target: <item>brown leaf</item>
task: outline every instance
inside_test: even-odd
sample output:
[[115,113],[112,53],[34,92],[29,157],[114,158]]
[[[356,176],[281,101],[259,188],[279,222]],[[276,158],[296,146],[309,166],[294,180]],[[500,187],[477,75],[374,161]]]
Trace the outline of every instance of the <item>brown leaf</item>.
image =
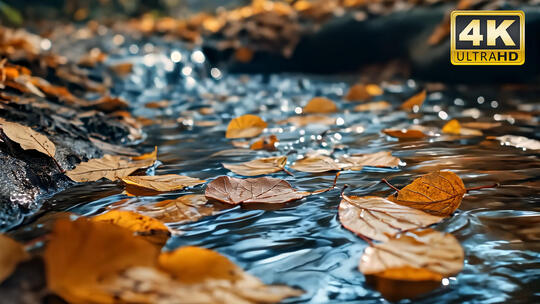
[[384,198],[369,196],[363,197],[342,195],[344,196],[339,206],[339,220],[344,227],[356,234],[372,239],[380,241],[387,241],[392,237],[403,231],[426,227],[432,224],[440,222],[444,217],[435,216],[416,209],[394,203]]
[[226,138],[248,138],[258,136],[267,127],[267,123],[263,121],[260,117],[255,115],[247,114],[233,119],[229,124],[227,128],[226,134]]
[[301,127],[308,125],[315,124],[330,125],[334,125],[336,122],[336,118],[331,117],[323,115],[308,115],[304,116],[297,116],[289,117],[288,119],[279,121],[278,123],[281,124],[286,124],[288,123]]
[[23,261],[29,258],[29,256],[22,245],[14,240],[4,235],[0,234],[0,283],[2,282],[12,274],[18,264]]
[[319,155],[312,155],[314,156],[309,156],[302,159],[296,161],[291,167],[293,169],[299,171],[313,173],[318,173],[332,171],[337,171],[342,170],[338,163],[331,158],[327,156]]
[[479,122],[475,121],[477,122],[469,122],[461,123],[461,126],[464,127],[474,129],[485,130],[494,128],[498,127],[502,125],[500,122]]
[[455,173],[448,171],[439,171],[427,174],[416,179],[397,193],[389,196],[388,199],[396,203],[431,213],[437,215],[447,216],[452,214],[459,206],[466,191],[463,181]]
[[460,123],[455,118],[447,123],[443,126],[442,131],[444,133],[451,134],[455,134],[469,136],[482,136],[483,134],[481,131],[473,129],[465,128],[461,127]]
[[174,199],[161,201],[150,205],[142,205],[137,208],[137,212],[154,218],[164,223],[178,223],[190,221],[196,221],[204,217],[212,215],[219,209],[215,204],[208,203],[206,197],[200,194],[187,194]]
[[252,176],[263,175],[278,172],[284,170],[284,167],[287,161],[287,157],[283,156],[278,157],[261,158],[246,162],[242,163],[235,164],[223,163],[223,166],[228,169],[237,174],[245,176]]
[[54,158],[56,152],[56,148],[54,144],[44,135],[35,131],[29,127],[16,123],[6,121],[0,118],[0,128],[9,139],[19,144],[23,150],[36,150],[52,158]]
[[240,47],[235,50],[234,57],[237,61],[244,63],[248,63],[253,59],[254,53],[252,50],[246,47]]
[[67,176],[74,181],[79,182],[85,182],[96,181],[102,178],[108,179],[112,181],[128,176],[137,170],[149,167],[153,165],[155,161],[154,159],[148,159],[133,161],[131,161],[127,158],[120,156],[105,155],[103,158],[90,160],[79,164],[73,169],[65,173]]
[[165,174],[167,175],[151,176],[129,176],[121,178],[122,181],[129,185],[152,190],[160,192],[166,192],[180,190],[187,187],[198,185],[206,181],[193,178],[187,176],[172,174]]
[[393,129],[385,129],[381,131],[389,136],[401,139],[419,139],[427,137],[427,135],[423,132],[419,130],[411,129],[404,130],[400,129],[401,130]]
[[333,113],[338,111],[337,107],[335,103],[331,100],[327,98],[323,97],[313,97],[303,109],[303,112],[309,114],[318,113],[322,114],[327,113]]
[[107,222],[90,221],[80,217],[76,222],[63,219],[57,221],[45,250],[44,257],[46,268],[47,285],[50,290],[70,303],[112,303],[117,302],[115,294],[108,292],[102,282],[104,278],[113,275],[117,275],[126,269],[136,266],[152,267],[156,265],[159,252],[159,248],[139,237],[134,236],[132,232],[126,229]]
[[431,280],[440,281],[443,277],[455,275],[463,268],[464,253],[458,241],[450,234],[443,234],[437,231],[430,229],[418,232],[414,236],[406,235],[402,235],[397,238],[391,238],[387,242],[379,244],[374,244],[366,249],[360,261],[359,270],[366,275],[374,275],[378,277],[400,280],[410,280],[414,281],[427,280]]
[[161,245],[165,244],[170,234],[168,227],[158,220],[132,211],[116,210],[112,210],[96,216],[91,219],[94,221],[98,221],[111,223],[121,227],[125,228],[155,244]]
[[375,96],[383,94],[383,90],[379,86],[375,84],[366,84],[368,85],[360,84],[354,84],[349,90],[345,97],[346,100],[351,101],[363,101]]
[[123,77],[131,73],[133,69],[133,64],[129,62],[123,62],[125,63],[120,63],[109,67],[110,70],[114,72],[117,76]]
[[307,192],[296,191],[289,183],[281,179],[265,177],[241,179],[225,176],[221,176],[208,184],[205,193],[206,198],[214,199],[225,203],[235,205],[243,203],[247,204],[252,203],[263,203],[278,204],[300,199],[311,194]]
[[422,91],[413,96],[408,99],[402,104],[400,108],[404,110],[410,111],[414,109],[415,106],[419,107],[422,105],[426,98],[426,90],[422,90]]
[[118,97],[105,96],[101,98],[89,104],[89,105],[98,109],[105,112],[113,112],[119,110],[127,109],[129,105],[128,102],[123,99],[119,97]]
[[378,167],[387,167],[391,168],[399,166],[400,160],[399,158],[392,156],[391,152],[387,151],[381,151],[375,153],[359,155],[352,155],[347,157],[343,156],[339,160],[343,167],[348,170],[362,170],[363,166]]
[[385,110],[390,108],[391,104],[389,102],[385,101],[376,101],[367,103],[363,104],[360,104],[354,107],[355,112],[356,111],[363,112],[371,111],[372,112]]

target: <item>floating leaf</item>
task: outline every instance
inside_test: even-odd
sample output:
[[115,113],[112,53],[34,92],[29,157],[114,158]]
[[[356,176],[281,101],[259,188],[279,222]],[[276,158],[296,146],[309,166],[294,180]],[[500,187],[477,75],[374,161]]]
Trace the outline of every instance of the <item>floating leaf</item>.
[[376,102],[371,102],[363,104],[360,104],[354,107],[354,111],[365,112],[370,111],[374,112],[375,111],[379,111],[388,109],[392,106],[389,102],[385,101],[374,101]]
[[168,227],[158,220],[132,211],[116,210],[112,210],[102,214],[98,215],[92,218],[92,220],[97,221],[108,222],[125,228],[133,232],[137,235],[142,236],[153,243],[161,245],[165,244],[170,234]]
[[247,114],[233,119],[229,124],[227,128],[226,134],[226,138],[249,138],[257,136],[267,127],[267,123],[263,121],[260,117],[255,115]]
[[375,153],[359,155],[353,155],[345,157],[340,157],[340,162],[345,169],[350,170],[362,170],[363,166],[378,167],[390,167],[388,168],[398,167],[400,162],[399,158],[392,156],[391,152],[387,151],[381,151]]
[[223,166],[228,169],[237,174],[247,176],[254,176],[268,174],[273,173],[284,170],[284,167],[287,161],[287,157],[283,156],[278,157],[261,158],[246,162],[237,164],[232,164],[224,163]]
[[208,184],[205,193],[206,198],[214,199],[225,203],[235,205],[243,203],[263,203],[278,204],[300,199],[311,194],[307,192],[296,191],[289,183],[281,179],[265,177],[241,179],[225,176],[221,176]]
[[452,214],[459,206],[466,191],[463,181],[455,173],[448,171],[439,171],[430,173],[418,178],[395,194],[389,196],[388,199],[396,203],[428,212],[433,214],[447,216]]
[[412,110],[416,107],[415,106],[419,107],[422,105],[426,98],[426,90],[422,90],[422,91],[413,96],[408,99],[402,104],[400,108],[408,111]]
[[140,160],[152,160],[155,162],[157,159],[157,153],[158,151],[157,146],[155,146],[153,151],[148,153],[137,156],[134,156],[130,158],[135,161]]
[[68,302],[73,303],[116,303],[117,299],[115,294],[107,291],[102,281],[108,276],[117,275],[122,271],[134,266],[152,267],[156,264],[160,249],[140,237],[135,237],[131,231],[108,222],[89,221],[80,217],[76,222],[62,219],[57,221],[45,250],[44,257],[48,288]]
[[318,113],[322,114],[327,113],[333,113],[338,111],[337,107],[335,103],[331,100],[327,98],[323,97],[313,97],[303,109],[303,112],[312,114],[313,113]]
[[521,136],[511,135],[503,135],[505,136],[501,136],[487,139],[495,139],[499,141],[500,141],[501,145],[509,146],[513,146],[519,148],[533,150],[540,150],[540,141]]
[[218,209],[215,204],[210,204],[204,195],[198,194],[187,194],[174,199],[161,201],[150,205],[142,205],[137,208],[137,212],[154,218],[164,223],[177,223],[189,221],[196,221],[203,217],[214,214]]
[[422,228],[441,221],[444,217],[435,216],[416,209],[394,203],[384,198],[369,196],[364,197],[343,195],[343,198],[339,206],[339,219],[344,227],[358,235],[364,236],[368,238],[380,241],[386,241],[391,237],[403,231],[419,228]]
[[29,256],[22,245],[14,240],[4,235],[0,234],[0,283],[2,282],[12,274],[18,264],[23,261],[29,258]]
[[349,90],[345,97],[346,100],[353,101],[361,101],[366,100],[374,96],[383,94],[383,90],[379,86],[375,84],[366,84],[368,85],[360,84],[354,84]]
[[273,151],[277,150],[276,148],[276,144],[279,140],[274,134],[271,135],[267,137],[263,137],[257,140],[251,144],[250,149],[255,150],[262,150]]
[[205,182],[205,180],[201,180],[194,178],[186,176],[174,174],[165,174],[167,175],[151,176],[128,176],[120,179],[124,182],[129,185],[139,187],[156,191],[161,192],[166,192],[180,190],[187,187],[198,185]]
[[443,133],[454,134],[469,136],[482,136],[483,134],[481,131],[473,129],[465,128],[462,127],[458,121],[459,120],[453,119],[447,123],[443,126],[442,131]]
[[296,161],[291,167],[293,169],[299,171],[313,173],[318,173],[332,171],[337,171],[341,170],[341,168],[338,163],[337,163],[331,158],[327,156],[319,155],[315,155],[313,156],[309,156],[302,159]]
[[308,115],[304,116],[297,116],[289,117],[288,119],[277,122],[280,124],[286,124],[288,123],[301,127],[308,125],[316,124],[325,125],[332,125],[336,124],[336,118],[328,117],[330,116],[320,115]]
[[407,130],[399,129],[400,130],[394,129],[384,129],[382,132],[389,136],[401,139],[419,139],[427,137],[427,135],[423,132],[419,130],[411,129],[405,129]]
[[56,148],[54,144],[44,135],[35,131],[29,127],[16,123],[6,121],[0,118],[0,128],[9,139],[19,144],[23,150],[36,150],[54,159],[56,152]]
[[108,179],[112,181],[124,178],[139,169],[146,168],[152,166],[155,160],[151,158],[135,161],[131,161],[127,158],[120,156],[105,155],[104,157],[97,159],[92,159],[86,162],[79,163],[73,170],[66,172],[67,176],[74,181],[79,182],[85,182],[96,181],[102,178]]
[[498,127],[502,125],[500,122],[464,122],[466,123],[461,123],[461,126],[464,127],[474,129],[485,130],[494,128]]

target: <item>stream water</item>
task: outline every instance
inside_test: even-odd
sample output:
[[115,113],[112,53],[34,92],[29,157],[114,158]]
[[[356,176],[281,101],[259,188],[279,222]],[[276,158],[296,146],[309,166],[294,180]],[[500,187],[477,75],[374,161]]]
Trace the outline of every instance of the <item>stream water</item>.
[[[128,61],[134,63],[133,73],[125,78],[115,78],[113,93],[131,101],[134,114],[149,117],[160,122],[145,129],[147,138],[136,147],[151,148],[158,145],[158,159],[162,164],[155,169],[155,174],[177,173],[210,181],[221,175],[235,176],[220,163],[246,161],[265,156],[288,155],[290,164],[299,156],[315,150],[335,155],[389,151],[401,159],[402,165],[396,169],[365,168],[361,171],[347,171],[342,173],[334,190],[290,203],[279,209],[230,208],[195,222],[170,224],[181,233],[170,238],[164,249],[188,245],[202,246],[216,250],[265,282],[287,284],[306,290],[302,297],[286,299],[283,303],[385,303],[378,292],[368,286],[363,275],[357,269],[359,259],[367,244],[340,225],[337,216],[341,188],[347,184],[346,193],[358,195],[388,195],[392,190],[379,181],[384,177],[400,188],[422,174],[438,170],[451,170],[459,175],[469,187],[499,182],[502,187],[471,192],[466,196],[457,212],[433,228],[455,235],[465,250],[464,270],[456,276],[443,280],[441,287],[415,302],[430,303],[521,303],[538,301],[540,281],[540,163],[537,152],[499,143],[485,138],[441,134],[440,129],[448,120],[501,122],[501,126],[483,131],[486,136],[516,135],[539,138],[538,117],[520,117],[506,115],[511,111],[531,112],[540,110],[536,91],[509,92],[496,87],[453,87],[431,92],[419,113],[408,114],[400,111],[353,112],[354,103],[342,100],[354,79],[350,76],[270,75],[228,75],[225,70],[210,66],[203,53],[197,50],[188,51],[177,44],[151,41],[140,42],[127,40],[112,50],[107,65]],[[121,185],[109,181],[75,186],[47,200],[43,206],[49,211],[39,213],[11,232],[21,240],[49,226],[56,212],[67,211],[87,216],[103,213],[110,204],[126,198]],[[257,114],[270,124],[264,135],[274,134],[280,139],[275,152],[235,149],[223,134],[231,118],[248,113]],[[334,125],[317,124],[299,127],[276,122],[295,115],[313,96],[326,96],[338,103],[339,113],[329,115],[337,119]],[[286,180],[300,190],[310,191],[330,187],[336,173],[311,174],[293,171],[294,177],[281,172],[272,175]],[[375,100],[387,100],[396,107],[423,84],[407,79],[399,82],[381,84],[386,93]],[[381,129],[407,127],[410,123],[431,127],[434,135],[428,139],[400,141],[382,134]],[[132,198],[131,203],[141,205],[192,193],[205,193],[203,185],[184,191]],[[141,104],[162,99],[172,101],[167,109],[146,109]],[[200,108],[213,108],[213,113],[202,115]]]

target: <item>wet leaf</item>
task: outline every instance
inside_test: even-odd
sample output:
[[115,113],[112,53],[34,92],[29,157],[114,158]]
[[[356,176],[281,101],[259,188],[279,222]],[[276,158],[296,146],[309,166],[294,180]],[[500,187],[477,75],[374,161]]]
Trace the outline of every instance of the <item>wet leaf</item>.
[[296,126],[301,127],[314,124],[327,125],[335,125],[336,123],[336,118],[331,117],[323,115],[318,115],[314,114],[316,115],[297,116],[289,117],[288,119],[277,122],[280,124],[285,124],[289,123]]
[[387,151],[381,151],[375,153],[346,156],[342,156],[339,160],[343,167],[348,170],[362,170],[363,166],[378,167],[387,167],[391,168],[399,166],[400,160],[399,158],[392,156],[391,152]]
[[186,176],[174,174],[165,174],[167,175],[151,176],[129,176],[121,178],[122,181],[129,185],[152,190],[160,192],[166,192],[180,190],[184,188],[193,186],[198,185],[205,182],[205,180],[201,180],[194,178]]
[[46,268],[47,285],[50,290],[70,303],[117,303],[115,293],[108,292],[103,283],[103,279],[112,275],[116,275],[128,268],[137,266],[152,267],[156,264],[160,249],[140,237],[135,237],[131,231],[108,222],[90,221],[81,217],[76,222],[63,219],[57,221],[45,250],[44,257]]
[[242,179],[225,176],[221,176],[208,184],[205,193],[205,197],[225,203],[235,205],[239,204],[260,203],[278,204],[300,199],[311,194],[308,192],[302,192],[295,189],[287,182],[281,179],[265,177]]
[[409,280],[413,281],[430,280],[440,281],[444,277],[455,275],[463,268],[464,253],[458,241],[450,234],[446,234],[430,229],[418,232],[414,235],[402,235],[396,238],[392,238],[388,241],[380,244],[374,244],[366,249],[361,259],[359,267],[360,271],[366,275],[374,275],[378,277],[400,280]]
[[0,234],[0,283],[2,282],[12,274],[18,264],[23,261],[29,258],[29,256],[22,245],[14,240],[4,235]]
[[485,130],[494,128],[498,127],[502,125],[500,122],[464,122],[466,123],[461,123],[461,126],[464,127],[474,129]]
[[267,123],[263,121],[260,117],[255,115],[247,114],[233,119],[229,124],[227,128],[226,134],[226,138],[249,138],[257,136],[267,127]]
[[53,142],[52,142],[44,135],[35,131],[31,128],[17,123],[11,122],[6,121],[0,118],[0,127],[4,134],[11,140],[19,144],[23,150],[36,150],[54,159],[56,152],[56,148]]
[[154,218],[164,223],[178,223],[190,221],[196,221],[206,216],[212,215],[220,209],[214,204],[208,203],[206,198],[204,195],[196,194],[187,194],[174,199],[161,201],[150,205],[142,205],[137,208],[137,212]]
[[276,148],[276,144],[279,140],[274,134],[271,135],[267,137],[263,137],[257,140],[251,144],[250,149],[255,150],[262,150],[273,151],[277,150]]
[[426,98],[426,90],[422,90],[422,91],[413,96],[408,99],[402,104],[400,108],[404,110],[410,111],[414,109],[416,105],[418,108],[422,105]]
[[443,126],[442,131],[444,133],[451,134],[455,134],[469,136],[482,136],[483,134],[481,131],[473,129],[465,128],[462,127],[458,121],[459,120],[453,119],[447,123]]
[[160,245],[165,244],[170,234],[168,227],[158,220],[132,211],[116,210],[112,210],[96,216],[92,218],[93,221],[106,222],[125,228],[153,243]]
[[519,148],[533,150],[540,150],[540,141],[521,136],[511,135],[503,135],[505,136],[491,137],[487,138],[490,139],[495,139],[499,141],[500,141],[501,145],[509,146],[513,146]]
[[419,139],[427,137],[427,135],[423,132],[419,130],[411,129],[385,129],[381,131],[389,136],[401,139]]
[[327,98],[323,97],[313,97],[303,109],[303,112],[306,113],[311,114],[315,114],[320,113],[318,114],[332,113],[337,112],[338,109],[335,103],[331,100]]
[[345,97],[346,100],[351,101],[363,101],[368,99],[374,96],[377,96],[383,94],[383,90],[379,86],[375,84],[366,84],[368,85],[360,84],[354,84],[349,90]]
[[284,167],[287,161],[287,157],[283,156],[278,157],[261,158],[246,162],[237,164],[223,163],[223,166],[228,169],[237,174],[245,176],[252,176],[263,175],[278,172],[284,170]]
[[151,158],[132,161],[125,157],[119,156],[105,155],[104,157],[97,159],[92,159],[86,162],[79,163],[74,169],[66,172],[67,176],[74,181],[79,182],[85,182],[96,181],[102,178],[108,179],[112,181],[120,179],[130,175],[137,170],[150,167],[154,164],[155,160]]
[[463,197],[466,193],[466,189],[461,178],[454,173],[449,171],[438,171],[423,176],[414,180],[413,182],[402,189],[396,194],[391,195],[387,198],[396,203],[431,213],[437,215],[447,216],[452,214],[460,205]]
[[291,167],[293,169],[299,171],[313,173],[318,173],[332,171],[337,171],[342,170],[338,163],[331,158],[327,156],[321,155],[312,155],[314,156],[309,156],[302,159],[296,161]]
[[342,199],[339,206],[339,220],[344,227],[354,233],[374,240],[385,241],[403,231],[426,227],[432,224],[440,222],[444,217],[435,216],[416,209],[394,203],[384,198],[369,196],[364,197],[343,195]]
[[363,104],[360,104],[354,107],[355,112],[356,111],[363,112],[371,111],[370,112],[380,111],[388,109],[392,106],[391,105],[390,103],[386,101],[376,101],[367,103]]

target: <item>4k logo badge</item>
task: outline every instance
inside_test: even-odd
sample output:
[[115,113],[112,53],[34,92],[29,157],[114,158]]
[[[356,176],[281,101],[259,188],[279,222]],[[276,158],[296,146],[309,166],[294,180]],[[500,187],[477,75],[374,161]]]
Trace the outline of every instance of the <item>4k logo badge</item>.
[[451,62],[455,65],[522,65],[525,61],[525,49],[524,45],[525,29],[525,17],[523,11],[469,11],[453,11],[451,15]]

